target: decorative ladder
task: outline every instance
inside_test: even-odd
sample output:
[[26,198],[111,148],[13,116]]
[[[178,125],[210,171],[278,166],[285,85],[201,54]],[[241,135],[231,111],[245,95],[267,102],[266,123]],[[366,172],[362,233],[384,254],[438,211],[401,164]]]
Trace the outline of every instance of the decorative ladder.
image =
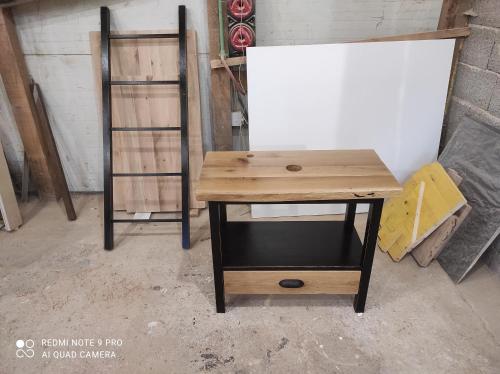
[[[181,4],[178,8],[178,33],[158,34],[110,34],[110,13],[108,7],[101,7],[101,48],[102,82],[103,132],[104,188],[104,248],[108,250],[114,249],[114,223],[182,222],[182,248],[190,249],[189,193],[189,156],[188,123],[187,67],[186,34],[186,8]],[[113,177],[146,177],[148,176],[171,177],[181,177],[182,201],[182,218],[117,219],[113,217]],[[180,92],[180,127],[112,127],[111,86],[125,86],[126,85],[178,85]],[[112,135],[113,131],[180,131],[181,139],[181,172],[134,173],[113,173],[112,142]],[[175,38],[179,40],[179,80],[165,80],[147,81],[129,80],[123,81],[111,80],[110,43],[114,39],[161,39],[163,38]]]

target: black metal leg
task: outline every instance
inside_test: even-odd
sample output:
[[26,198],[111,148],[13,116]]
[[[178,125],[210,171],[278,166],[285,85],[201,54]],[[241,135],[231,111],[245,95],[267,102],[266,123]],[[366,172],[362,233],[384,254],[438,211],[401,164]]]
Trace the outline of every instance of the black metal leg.
[[209,210],[211,233],[212,255],[213,262],[214,282],[215,287],[216,309],[217,313],[225,313],[224,287],[222,257],[222,246],[221,235],[222,231],[221,222],[221,210],[223,204],[216,202],[209,202]]
[[108,7],[101,7],[101,58],[102,80],[102,99],[103,121],[103,151],[104,173],[103,177],[104,187],[104,248],[108,250],[113,249],[113,197],[112,146],[111,119],[112,112],[111,108],[110,63],[110,57],[109,53],[110,43],[109,39],[110,27],[110,16]]
[[224,226],[227,222],[227,205],[224,203],[219,203],[220,207],[220,220],[221,226]]
[[350,251],[350,247],[354,230],[354,226],[356,207],[356,203],[347,203],[344,221],[343,249],[345,256],[348,256]]
[[189,202],[189,149],[188,126],[188,99],[187,76],[187,61],[186,38],[186,7],[182,5],[178,7],[179,27],[179,67],[180,111],[181,143],[182,185],[182,245],[184,249],[190,249],[190,225]]
[[354,308],[356,313],[363,313],[365,308],[366,299],[367,295],[376,244],[383,204],[383,199],[378,199],[370,205],[367,221],[362,253],[361,266],[361,275],[358,292],[354,299]]
[[346,209],[345,217],[344,222],[344,228],[347,235],[345,236],[350,236],[352,233],[354,228],[354,224],[357,204],[355,203],[348,203]]

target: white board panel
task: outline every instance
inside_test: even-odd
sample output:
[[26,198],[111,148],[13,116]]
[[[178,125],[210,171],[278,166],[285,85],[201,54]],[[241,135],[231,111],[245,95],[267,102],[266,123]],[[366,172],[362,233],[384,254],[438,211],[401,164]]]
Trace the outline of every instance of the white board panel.
[[[436,160],[439,143],[454,45],[454,40],[428,40],[424,41],[413,41],[266,47],[247,48],[249,127],[250,150],[296,149],[356,149],[371,148],[375,150],[401,183],[422,165]],[[252,215],[256,217],[287,215],[340,213],[343,208],[328,206],[290,206],[261,205],[252,207]]]

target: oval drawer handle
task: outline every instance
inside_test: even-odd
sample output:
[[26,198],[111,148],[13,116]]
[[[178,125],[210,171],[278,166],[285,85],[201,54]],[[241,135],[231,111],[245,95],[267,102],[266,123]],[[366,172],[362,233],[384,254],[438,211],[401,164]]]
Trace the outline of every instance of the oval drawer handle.
[[279,282],[279,285],[284,288],[300,288],[304,286],[304,282],[302,280],[298,279],[284,279]]

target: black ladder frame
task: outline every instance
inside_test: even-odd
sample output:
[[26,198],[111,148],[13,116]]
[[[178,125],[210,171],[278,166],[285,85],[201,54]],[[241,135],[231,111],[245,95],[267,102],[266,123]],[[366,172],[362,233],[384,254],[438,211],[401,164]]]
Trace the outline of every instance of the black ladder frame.
[[[185,250],[190,248],[189,184],[189,158],[187,70],[186,29],[186,8],[181,4],[178,8],[178,33],[160,34],[124,34],[118,35],[110,33],[110,13],[108,7],[101,7],[101,49],[102,83],[103,138],[104,186],[104,249],[111,250],[114,246],[114,223],[138,223],[161,222],[182,222],[182,246]],[[182,200],[182,218],[164,219],[114,219],[113,210],[113,177],[146,177],[148,176],[175,177],[181,177]],[[179,42],[179,80],[145,81],[111,81],[110,45],[112,39],[161,39],[177,38]],[[181,172],[142,173],[113,173],[112,144],[112,135],[113,131],[180,131],[181,139]],[[178,85],[180,101],[180,127],[112,127],[111,88],[116,85]]]

